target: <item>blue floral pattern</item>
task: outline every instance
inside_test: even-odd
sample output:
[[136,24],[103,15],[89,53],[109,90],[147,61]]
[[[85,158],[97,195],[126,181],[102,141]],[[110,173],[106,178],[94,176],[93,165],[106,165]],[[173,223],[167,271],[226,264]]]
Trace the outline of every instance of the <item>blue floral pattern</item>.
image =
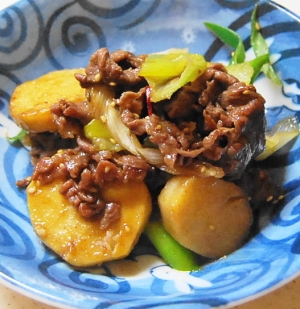
[[[61,306],[84,309],[157,308],[209,308],[222,305],[228,307],[236,302],[256,295],[284,282],[300,271],[300,182],[299,163],[300,141],[296,140],[281,152],[265,161],[265,166],[276,180],[288,190],[284,208],[276,214],[266,212],[260,223],[260,232],[242,248],[227,257],[206,265],[200,271],[188,273],[178,272],[169,267],[147,247],[138,247],[126,260],[113,262],[89,269],[74,269],[44,247],[33,232],[28,215],[25,192],[17,189],[14,182],[30,174],[31,170],[27,149],[10,146],[5,138],[6,130],[14,127],[9,116],[9,99],[15,87],[22,82],[53,70],[86,66],[90,56],[96,49],[106,46],[111,50],[122,48],[140,54],[163,50],[173,47],[188,47],[191,52],[201,53],[210,61],[228,61],[231,51],[204,28],[203,21],[217,22],[239,32],[243,39],[246,47],[250,48],[250,18],[255,0],[213,0],[209,1],[151,0],[98,1],[86,0],[45,1],[40,0],[23,0],[0,12],[0,218],[0,278],[22,290],[27,294]],[[300,116],[300,26],[299,19],[276,5],[271,1],[259,1],[259,13],[262,31],[270,46],[275,67],[284,82],[282,87],[273,86],[264,77],[258,80],[256,86],[267,99],[267,118],[269,127],[274,125],[278,120],[291,115]]]

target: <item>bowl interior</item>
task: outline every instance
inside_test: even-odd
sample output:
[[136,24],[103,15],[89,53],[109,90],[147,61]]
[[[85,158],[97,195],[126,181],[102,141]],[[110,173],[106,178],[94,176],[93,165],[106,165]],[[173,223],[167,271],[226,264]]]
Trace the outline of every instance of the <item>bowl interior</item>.
[[[99,48],[105,46],[110,50],[125,49],[138,54],[155,52],[175,47],[180,48],[188,47],[191,52],[203,54],[208,61],[228,61],[231,50],[214,37],[204,26],[203,21],[209,21],[230,27],[241,35],[246,47],[250,49],[250,18],[255,1],[237,0],[225,1],[221,0],[201,1],[159,0],[139,1],[132,0],[110,1],[21,1],[0,12],[0,205],[0,278],[29,296],[64,307],[81,308],[128,308],[127,302],[133,308],[167,307],[182,308],[206,308],[223,305],[231,305],[235,302],[250,298],[288,280],[300,270],[299,209],[299,155],[300,142],[296,139],[264,163],[275,181],[288,190],[282,209],[268,208],[263,214],[259,233],[242,248],[225,258],[205,265],[199,272],[182,273],[169,268],[143,241],[127,259],[88,269],[74,269],[63,262],[41,244],[34,233],[28,215],[25,192],[17,189],[14,182],[30,174],[31,168],[27,149],[10,145],[5,138],[5,128],[12,128],[9,112],[9,99],[15,87],[26,80],[35,78],[49,71],[67,68],[85,67],[91,54]],[[272,126],[279,120],[289,116],[299,116],[300,50],[300,23],[296,17],[270,1],[260,1],[259,14],[263,34],[269,43],[275,67],[284,82],[283,87],[275,86],[265,78],[260,78],[255,85],[266,99],[268,126]]]

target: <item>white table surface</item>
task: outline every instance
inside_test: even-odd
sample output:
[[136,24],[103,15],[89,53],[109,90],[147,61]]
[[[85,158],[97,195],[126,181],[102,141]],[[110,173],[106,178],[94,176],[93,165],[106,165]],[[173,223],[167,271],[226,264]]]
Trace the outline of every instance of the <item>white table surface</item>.
[[[293,280],[283,286],[276,289],[272,292],[262,296],[252,301],[233,307],[235,309],[258,309],[262,308],[265,309],[300,309],[300,275]],[[7,287],[0,283],[0,309],[57,309],[58,307],[51,306],[27,297]],[[276,0],[276,2],[296,13],[300,16],[300,11],[299,0]],[[19,1],[17,0],[5,0],[7,1],[0,0],[0,10],[12,3]]]

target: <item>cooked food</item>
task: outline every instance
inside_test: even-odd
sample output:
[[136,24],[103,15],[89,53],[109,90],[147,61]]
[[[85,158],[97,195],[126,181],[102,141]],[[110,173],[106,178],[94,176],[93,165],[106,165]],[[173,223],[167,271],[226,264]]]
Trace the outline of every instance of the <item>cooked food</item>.
[[240,188],[231,182],[225,181],[221,179],[213,177],[198,177],[176,176],[170,179],[162,190],[158,198],[158,202],[163,225],[168,232],[183,246],[203,256],[215,259],[226,255],[234,251],[240,247],[249,233],[253,218],[252,210],[249,204],[248,198]]
[[[68,70],[51,74],[52,85],[57,85],[63,75],[65,85],[71,85],[70,79],[78,80],[87,93],[79,103],[73,92],[66,92],[62,98],[56,95],[57,87],[47,87],[51,99],[47,111],[52,117],[52,129],[46,132],[30,131],[34,169],[27,191],[30,215],[34,229],[42,241],[69,263],[78,266],[87,266],[122,258],[129,254],[148,221],[151,211],[150,192],[155,205],[155,191],[163,188],[158,198],[158,202],[163,224],[168,232],[182,245],[201,255],[211,258],[218,258],[238,248],[248,235],[252,221],[252,212],[246,195],[238,186],[227,180],[239,178],[250,161],[263,150],[265,125],[264,112],[264,99],[256,91],[253,85],[247,85],[228,73],[222,64],[206,64],[202,58],[191,56],[193,60],[200,59],[196,78],[170,94],[170,85],[167,98],[156,103],[150,102],[147,93],[148,81],[140,74],[144,62],[148,70],[147,55],[139,56],[121,50],[110,53],[105,47],[94,53],[84,75],[80,70],[73,77]],[[45,79],[42,77],[17,88],[13,96],[12,107],[15,112],[17,103],[27,96],[32,83],[41,89]],[[31,117],[31,128],[37,128],[45,111],[37,104],[34,110],[36,117]],[[189,61],[189,53],[177,51],[174,56],[159,55],[159,62],[182,58]],[[22,109],[20,115],[13,113],[13,118],[20,119],[24,114]],[[159,92],[165,77],[161,72]],[[161,177],[157,184],[152,186],[154,177]],[[187,65],[183,64],[179,70],[186,72]],[[28,129],[28,125],[21,122],[24,128]],[[165,74],[172,74],[171,69]],[[165,80],[170,84],[170,77]],[[152,109],[149,114],[149,103]]]
[[58,130],[52,118],[50,110],[51,106],[60,100],[67,99],[75,103],[85,101],[85,91],[81,88],[79,84],[73,77],[75,73],[84,72],[84,69],[70,69],[68,70],[56,71],[50,72],[34,80],[28,81],[16,87],[10,101],[10,113],[16,123],[23,128],[32,132],[54,132]]
[[152,207],[150,194],[145,184],[140,182],[131,181],[127,183],[111,182],[105,184],[100,191],[102,195],[109,203],[105,208],[105,212],[103,217],[96,216],[88,219],[82,216],[67,198],[59,193],[63,182],[58,178],[49,183],[42,185],[36,181],[32,181],[27,189],[30,216],[33,227],[39,238],[50,248],[72,265],[85,267],[109,261],[126,257],[132,250],[149,219]]
[[[146,234],[170,265],[182,270],[195,270],[197,266],[195,255],[215,260],[241,247],[249,235],[256,211],[265,200],[275,202],[282,197],[277,185],[273,185],[268,174],[253,164],[254,160],[264,151],[266,127],[264,100],[251,82],[269,58],[269,54],[261,55],[252,62],[236,63],[240,59],[244,59],[244,50],[241,46],[242,42],[234,33],[228,32],[237,39],[239,54],[233,55],[234,63],[228,66],[218,63],[206,62],[202,55],[189,53],[187,49],[174,49],[151,55],[138,55],[122,50],[111,52],[106,48],[99,49],[91,57],[86,69],[68,70],[53,72],[17,87],[11,99],[11,114],[16,123],[28,131],[27,137],[30,141],[32,161],[34,168],[31,176],[18,182],[19,186],[27,186],[28,201],[30,216],[34,229],[42,241],[70,264],[78,266],[89,266],[126,257],[137,243],[142,232]],[[172,248],[180,258],[168,256],[167,248]],[[225,29],[210,25],[219,34]],[[167,244],[161,242],[166,238]]]
[[228,74],[225,67],[220,64],[208,64],[206,69],[194,80],[173,93],[170,99],[165,99],[157,103],[151,103],[152,113],[147,113],[147,82],[139,74],[144,57],[137,57],[129,52],[117,51],[110,54],[106,48],[102,48],[93,55],[86,71],[86,75],[76,75],[82,86],[86,88],[91,106],[104,109],[104,116],[109,118],[103,104],[95,94],[94,87],[100,84],[105,86],[115,93],[114,102],[117,106],[120,118],[126,127],[139,138],[146,138],[158,148],[162,157],[160,167],[176,174],[191,172],[195,175],[201,175],[209,169],[214,176],[219,177],[227,176],[231,178],[239,177],[252,158],[258,155],[263,150],[265,141],[265,128],[264,99],[256,90],[254,86],[240,82],[233,76]]

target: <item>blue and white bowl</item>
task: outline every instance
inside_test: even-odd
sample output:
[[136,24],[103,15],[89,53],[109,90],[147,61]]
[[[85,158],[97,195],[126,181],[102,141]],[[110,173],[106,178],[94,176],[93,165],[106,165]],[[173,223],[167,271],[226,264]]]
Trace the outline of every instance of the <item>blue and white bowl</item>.
[[[250,45],[250,15],[257,0],[212,0],[208,1],[190,0],[112,0],[108,1],[82,0],[45,1],[41,0],[22,0],[0,12],[0,206],[0,277],[2,282],[29,296],[63,308],[97,309],[106,308],[116,309],[125,308],[208,308],[222,306],[226,308],[261,295],[299,275],[300,267],[300,140],[293,141],[289,146],[266,161],[266,166],[275,180],[283,185],[288,191],[282,210],[272,217],[266,216],[259,233],[244,246],[227,257],[204,266],[200,271],[189,273],[176,271],[167,266],[146,247],[139,247],[126,259],[90,269],[73,269],[43,246],[34,233],[28,215],[25,192],[17,189],[15,182],[32,173],[27,149],[10,146],[5,137],[6,128],[13,129],[8,110],[10,96],[17,85],[52,70],[86,66],[90,56],[96,49],[106,46],[111,50],[126,49],[137,54],[154,52],[174,47],[188,47],[191,52],[201,53],[210,61],[229,61],[230,49],[218,41],[203,25],[204,20],[230,27],[241,35],[248,49]],[[257,88],[267,100],[267,111],[268,125],[272,126],[280,119],[291,115],[300,116],[300,27],[299,18],[271,1],[259,1],[259,16],[263,34],[270,46],[275,67],[284,82],[282,87],[272,85],[267,79],[261,77],[256,84]]]

